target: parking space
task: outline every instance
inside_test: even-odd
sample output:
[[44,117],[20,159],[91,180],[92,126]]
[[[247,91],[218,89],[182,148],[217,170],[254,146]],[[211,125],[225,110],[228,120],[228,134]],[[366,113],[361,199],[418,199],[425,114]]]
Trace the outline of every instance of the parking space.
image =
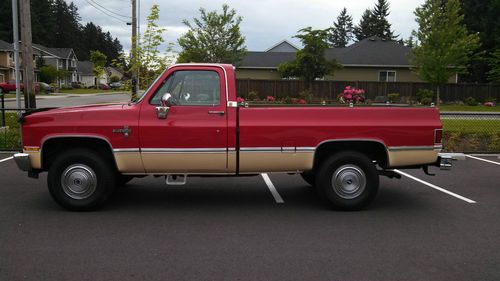
[[[103,211],[88,213],[73,213],[62,210],[51,200],[46,187],[44,173],[38,180],[30,179],[16,168],[12,160],[0,162],[0,280],[66,280],[70,279],[89,280],[117,279],[122,280],[339,280],[496,280],[500,278],[500,219],[500,166],[468,157],[466,161],[456,161],[451,171],[430,170],[437,176],[429,177],[419,170],[403,170],[407,174],[476,202],[472,204],[407,177],[400,180],[381,178],[380,192],[371,207],[361,212],[336,212],[324,207],[311,188],[297,175],[275,174],[241,178],[189,178],[186,187],[166,187],[162,178],[135,179],[126,187],[118,191]],[[0,161],[12,155],[0,153]],[[493,161],[499,160],[493,156],[484,158]]]

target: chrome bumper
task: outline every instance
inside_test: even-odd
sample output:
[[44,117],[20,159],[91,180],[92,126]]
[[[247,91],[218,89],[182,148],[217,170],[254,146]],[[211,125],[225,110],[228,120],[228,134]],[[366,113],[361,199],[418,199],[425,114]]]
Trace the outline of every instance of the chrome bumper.
[[19,169],[23,171],[30,172],[32,169],[31,164],[29,158],[29,154],[23,153],[15,153],[13,157]]
[[453,157],[449,156],[440,155],[438,158],[438,160],[439,166],[441,170],[451,170],[452,166]]

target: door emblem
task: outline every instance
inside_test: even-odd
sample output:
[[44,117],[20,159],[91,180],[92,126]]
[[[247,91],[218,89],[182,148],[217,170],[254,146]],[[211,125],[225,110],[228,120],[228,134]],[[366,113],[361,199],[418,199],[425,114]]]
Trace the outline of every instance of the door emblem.
[[126,124],[123,129],[113,129],[113,133],[123,133],[125,137],[129,137],[130,132],[131,134],[132,129],[130,129]]

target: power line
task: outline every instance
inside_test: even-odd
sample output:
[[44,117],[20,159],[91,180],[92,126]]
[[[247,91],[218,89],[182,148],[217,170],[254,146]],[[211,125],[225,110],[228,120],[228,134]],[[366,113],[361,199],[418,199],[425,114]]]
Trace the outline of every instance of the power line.
[[100,9],[96,6],[92,4],[89,0],[85,0],[86,2],[99,11],[103,13],[108,16],[113,18],[124,23],[128,23],[128,22],[115,16],[112,16],[114,15],[108,13],[103,10]]
[[95,1],[93,0],[89,0],[96,5],[97,5],[103,9],[118,16],[123,17],[129,19],[131,19],[131,16],[128,16],[117,13],[101,5]]

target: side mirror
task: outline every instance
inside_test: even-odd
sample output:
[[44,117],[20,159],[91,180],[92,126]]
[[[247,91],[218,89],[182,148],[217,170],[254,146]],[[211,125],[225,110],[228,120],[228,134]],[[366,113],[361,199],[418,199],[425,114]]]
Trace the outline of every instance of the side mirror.
[[156,108],[156,112],[158,119],[166,119],[168,115],[169,110],[173,103],[172,104],[173,99],[171,94],[170,93],[166,93],[166,94],[162,96],[161,101],[161,106],[157,107]]

